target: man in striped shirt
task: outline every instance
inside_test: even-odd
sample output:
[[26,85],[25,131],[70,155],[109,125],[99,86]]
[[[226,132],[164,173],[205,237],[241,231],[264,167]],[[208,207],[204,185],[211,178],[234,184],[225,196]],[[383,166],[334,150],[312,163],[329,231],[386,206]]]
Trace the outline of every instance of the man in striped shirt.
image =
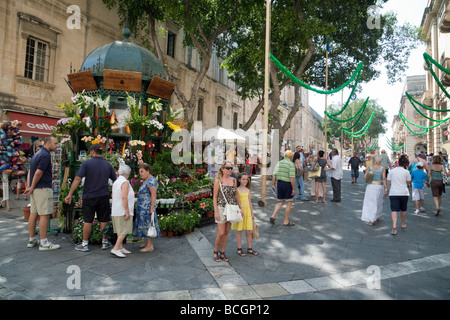
[[286,226],[294,226],[295,224],[289,221],[289,217],[292,206],[293,198],[296,193],[295,188],[295,166],[292,160],[294,154],[291,150],[287,150],[283,159],[277,163],[274,169],[273,177],[272,182],[272,188],[277,190],[277,197],[278,201],[275,207],[273,214],[270,218],[270,222],[273,224],[275,223],[275,219],[278,212],[281,208],[284,202],[286,201],[285,215],[283,225]]

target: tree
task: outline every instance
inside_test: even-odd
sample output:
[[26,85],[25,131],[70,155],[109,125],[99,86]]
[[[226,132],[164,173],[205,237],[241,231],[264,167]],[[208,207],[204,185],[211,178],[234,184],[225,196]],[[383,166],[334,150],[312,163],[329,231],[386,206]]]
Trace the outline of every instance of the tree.
[[[359,82],[367,82],[379,76],[381,72],[376,68],[381,64],[385,65],[391,82],[397,81],[404,71],[410,52],[418,43],[418,29],[408,25],[398,27],[395,15],[391,13],[381,17],[381,28],[368,29],[368,7],[387,2],[372,0],[286,0],[272,2],[271,52],[278,60],[299,79],[313,86],[325,88],[325,54],[327,38],[330,44],[328,90],[337,88],[343,83],[342,74],[352,74],[360,61],[365,65]],[[245,17],[237,20],[235,26],[226,33],[226,41],[222,41],[225,60],[224,64],[231,73],[230,77],[239,87],[238,94],[243,98],[258,98],[259,102],[249,119],[243,126],[244,131],[250,127],[264,106],[263,96],[264,92],[264,38],[265,9],[264,0],[258,0]],[[272,127],[279,130],[280,144],[286,131],[290,128],[291,120],[299,109],[299,99],[295,99],[296,103],[290,110],[285,123],[282,123],[277,110],[280,103],[281,90],[293,83],[271,62],[271,91],[269,97],[272,103],[269,111],[272,116]]]
[[[330,142],[332,138],[341,139],[341,134],[342,132],[341,127],[346,128],[350,128],[354,125],[356,126],[351,130],[346,130],[352,132],[357,132],[363,128],[368,122],[373,112],[375,112],[372,123],[365,134],[360,137],[356,137],[353,139],[354,143],[360,142],[365,146],[361,148],[357,147],[352,148],[357,152],[367,149],[370,145],[370,141],[374,141],[378,136],[386,133],[385,125],[388,121],[386,111],[380,106],[376,100],[368,100],[367,105],[360,119],[359,120],[359,115],[352,120],[344,122],[340,122],[351,118],[357,114],[363,106],[366,100],[362,99],[357,99],[348,106],[341,115],[335,117],[341,121],[329,121],[327,127],[327,136]],[[339,105],[332,105],[328,108],[331,114],[336,113],[343,108]],[[343,135],[344,141],[352,141],[352,136],[344,132]]]
[[[158,41],[158,31],[156,27],[156,21],[172,20],[184,29],[184,45],[194,47],[199,51],[202,61],[201,67],[191,87],[189,92],[183,92],[176,86],[174,92],[185,110],[185,120],[192,123],[201,83],[208,71],[213,53],[215,41],[227,30],[231,27],[242,10],[240,10],[241,4],[245,0],[102,0],[110,8],[117,7],[123,22],[128,18],[131,28],[135,31],[137,36],[141,35],[143,39],[149,37],[158,58],[167,67],[165,55]],[[173,74],[166,68],[169,80],[173,80]],[[140,34],[140,30],[144,30],[144,34]]]

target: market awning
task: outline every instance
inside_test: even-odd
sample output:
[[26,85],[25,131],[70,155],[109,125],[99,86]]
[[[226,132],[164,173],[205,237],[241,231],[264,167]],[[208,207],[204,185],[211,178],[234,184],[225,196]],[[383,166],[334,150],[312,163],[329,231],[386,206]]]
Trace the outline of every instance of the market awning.
[[20,113],[18,112],[8,111],[9,116],[10,114],[11,121],[15,120],[23,122],[19,132],[23,135],[49,135],[53,133],[53,129],[56,129],[56,124],[59,119],[57,118],[53,118],[42,116]]

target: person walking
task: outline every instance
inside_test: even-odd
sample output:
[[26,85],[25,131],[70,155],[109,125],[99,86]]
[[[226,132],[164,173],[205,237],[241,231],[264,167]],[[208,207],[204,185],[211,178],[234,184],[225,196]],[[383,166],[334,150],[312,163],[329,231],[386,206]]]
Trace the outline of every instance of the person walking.
[[315,189],[316,201],[314,202],[318,203],[319,187],[320,184],[322,186],[323,194],[322,202],[325,203],[326,201],[326,171],[330,170],[333,168],[331,164],[325,157],[325,152],[321,149],[318,153],[318,157],[316,161],[318,162],[320,167],[321,167],[321,175],[320,177],[315,179]]
[[245,256],[245,253],[243,252],[241,243],[242,239],[242,231],[245,230],[246,232],[247,249],[247,253],[254,255],[258,255],[258,253],[252,249],[253,225],[255,217],[251,201],[251,184],[249,176],[245,173],[241,173],[238,177],[237,182],[237,189],[243,214],[243,221],[232,224],[231,229],[237,231],[236,234],[237,252],[239,256]]
[[359,176],[359,169],[361,165],[362,161],[361,160],[357,155],[355,152],[352,158],[351,157],[348,163],[348,170],[351,166],[351,170],[352,184],[357,183],[357,179]]
[[304,159],[303,161],[301,160],[302,154],[299,152],[295,152],[293,157],[293,161],[295,166],[295,186],[294,191],[295,189],[296,193],[293,199],[295,199],[295,200],[299,198],[299,194],[301,194],[301,201],[308,201],[310,200],[306,198],[304,188],[304,177],[303,179],[304,172],[303,167]]
[[331,152],[332,152],[331,168],[331,182],[333,193],[333,198],[330,202],[340,202],[341,200],[341,179],[343,178],[342,161],[342,160],[337,149],[333,148]]
[[369,172],[373,172],[373,178],[371,182],[367,184],[364,199],[362,210],[361,220],[371,225],[374,225],[376,221],[380,220],[382,214],[383,208],[384,197],[387,196],[387,190],[386,169],[381,166],[383,159],[381,155],[376,155],[374,158],[374,162],[373,166],[369,166],[366,170],[365,179]]
[[[71,204],[72,198],[75,191],[81,182],[83,178],[85,178],[83,186],[82,205],[82,210],[84,222],[83,229],[83,238],[82,243],[75,246],[76,251],[89,252],[89,239],[92,232],[93,221],[96,213],[99,222],[101,231],[107,226],[110,220],[111,211],[110,204],[109,179],[114,182],[117,176],[111,164],[102,157],[103,148],[101,144],[93,144],[89,149],[91,159],[83,162],[74,179],[68,194],[65,199],[66,203]],[[102,234],[102,250],[108,250],[112,245],[108,239],[106,234]]]
[[215,179],[213,190],[213,195],[214,213],[215,221],[218,227],[215,241],[213,257],[216,262],[224,261],[227,262],[229,261],[225,254],[229,231],[231,226],[230,222],[226,220],[226,216],[224,214],[226,204],[235,205],[239,205],[241,208],[239,195],[237,191],[237,182],[235,178],[231,177],[233,166],[231,162],[225,161],[220,165],[216,180]]
[[381,164],[382,167],[385,168],[386,173],[385,175],[387,178],[391,164],[391,162],[388,155],[386,154],[386,150],[383,149],[381,152],[382,161]]
[[428,169],[428,180],[430,183],[433,199],[436,209],[435,216],[438,216],[440,213],[440,207],[442,200],[442,193],[445,192],[445,186],[443,180],[442,174],[445,174],[447,176],[450,174],[442,163],[441,157],[438,155],[433,156],[432,166]]
[[413,170],[411,174],[412,186],[412,199],[415,203],[415,214],[425,211],[424,206],[424,184],[427,184],[428,187],[430,187],[428,180],[428,176],[424,169],[424,163],[420,161],[416,163],[416,170]]
[[400,211],[401,224],[401,228],[404,230],[406,227],[405,220],[406,222],[406,216],[407,206],[409,195],[408,185],[410,184],[411,180],[411,176],[408,170],[409,162],[406,156],[401,156],[398,161],[398,166],[391,170],[390,171],[386,181],[389,181],[389,194],[391,211],[392,225],[393,225],[391,233],[393,235],[397,235],[397,224],[398,214]]
[[123,241],[127,235],[132,233],[133,229],[134,202],[135,200],[133,190],[128,180],[132,169],[127,165],[120,165],[118,172],[119,176],[114,183],[112,189],[112,207],[111,214],[114,232],[117,234],[117,240],[111,252],[113,254],[121,258],[126,257],[126,254],[130,254],[131,252],[125,249],[123,245]]
[[146,163],[141,163],[139,166],[139,174],[143,182],[138,191],[137,197],[136,216],[133,228],[133,236],[136,238],[145,239],[143,248],[139,250],[142,253],[154,252],[154,247],[152,238],[146,235],[151,224],[151,219],[153,215],[153,222],[156,228],[157,234],[157,238],[161,238],[161,233],[156,212],[156,202],[158,183],[156,178],[151,173],[151,167]]
[[295,194],[295,166],[292,161],[294,153],[290,150],[285,151],[285,157],[277,163],[274,169],[272,181],[272,188],[277,190],[277,203],[275,207],[272,216],[270,217],[270,221],[273,225],[275,222],[276,216],[279,211],[284,203],[285,201],[286,203],[285,213],[283,225],[286,226],[294,226],[295,224],[289,221],[289,217],[292,207],[293,197]]
[[[31,206],[30,210],[31,214],[28,220],[28,225],[29,241],[26,247],[31,248],[39,244],[39,251],[45,251],[59,249],[60,245],[48,241],[47,232],[50,215],[53,214],[53,200],[52,177],[52,165],[50,152],[56,151],[59,145],[58,140],[51,136],[44,139],[44,145],[39,152],[32,157],[27,180],[27,187],[24,192],[24,196],[30,195],[30,200]],[[39,234],[40,240],[36,240],[36,223],[39,214]]]

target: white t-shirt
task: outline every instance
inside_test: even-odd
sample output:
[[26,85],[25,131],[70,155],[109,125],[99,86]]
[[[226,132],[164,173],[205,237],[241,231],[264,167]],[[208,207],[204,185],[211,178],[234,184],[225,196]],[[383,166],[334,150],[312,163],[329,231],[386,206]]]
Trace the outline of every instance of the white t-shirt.
[[[111,216],[125,216],[125,210],[122,201],[122,193],[121,188],[123,183],[129,183],[129,181],[122,176],[119,176],[114,183],[112,189],[112,205]],[[129,212],[131,216],[133,216],[134,210],[134,201],[135,201],[133,188],[129,184],[129,190],[127,198],[128,202]]]
[[335,155],[332,157],[331,164],[333,168],[334,169],[330,171],[331,173],[331,177],[337,180],[338,180],[342,179],[343,175],[342,165],[342,161],[339,155]]
[[411,177],[410,172],[402,167],[397,167],[389,171],[387,178],[388,181],[391,181],[391,185],[389,193],[389,196],[409,196],[409,191],[407,183],[409,181],[411,181]]

